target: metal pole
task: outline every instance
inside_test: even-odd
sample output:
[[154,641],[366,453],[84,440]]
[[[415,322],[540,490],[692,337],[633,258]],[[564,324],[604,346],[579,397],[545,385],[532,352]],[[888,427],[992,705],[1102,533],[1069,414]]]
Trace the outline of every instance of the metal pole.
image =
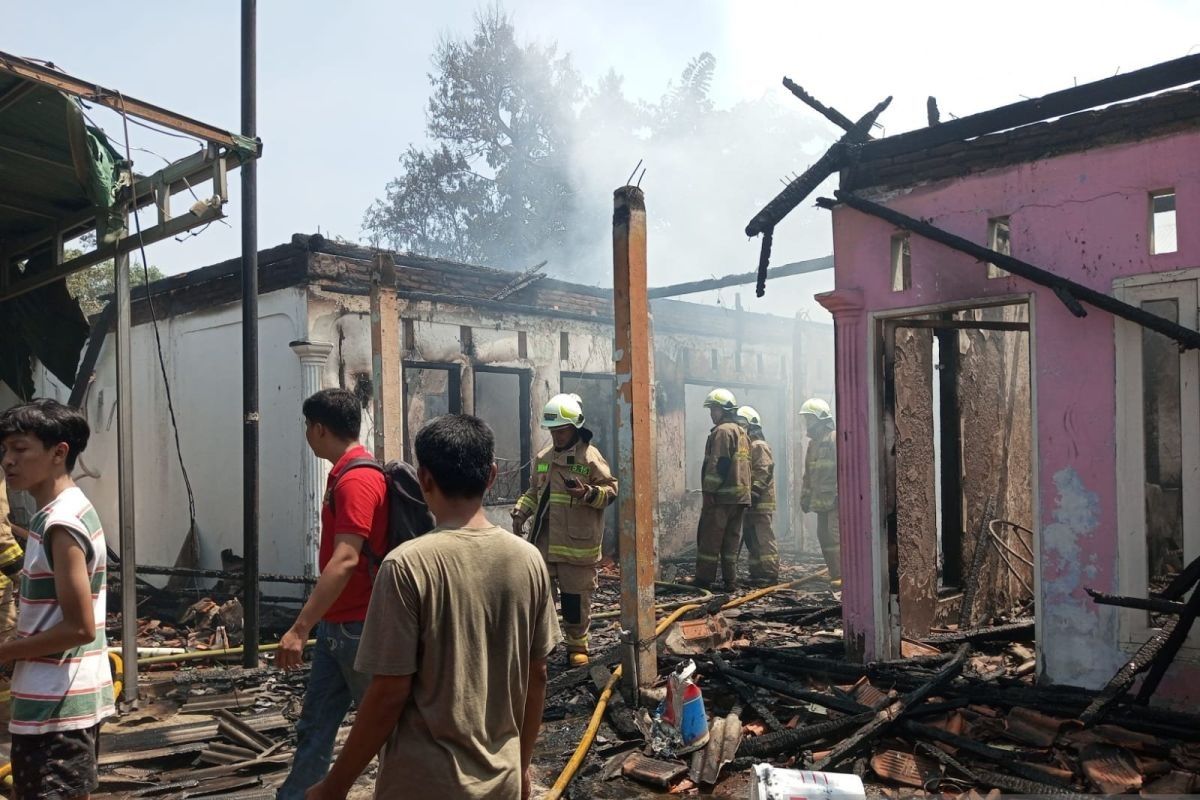
[[[244,599],[244,642],[243,665],[248,668],[257,668],[260,621],[259,562],[259,396],[257,226],[257,160],[251,159],[242,165],[242,283],[243,473]],[[241,134],[249,138],[256,138],[256,0],[242,0],[241,49]]]
[[650,315],[647,287],[646,216],[643,193],[638,187],[624,186],[614,192],[613,242],[614,250],[614,310],[615,332],[614,353],[617,390],[617,459],[621,490],[618,495],[619,555],[621,570],[621,628],[628,633],[635,646],[623,649],[623,673],[632,679],[625,685],[635,700],[638,687],[653,685],[657,677],[654,604],[655,542],[653,513],[655,488],[651,426],[652,398]]
[[117,379],[118,519],[119,531],[122,621],[123,695],[128,702],[138,699],[137,650],[138,621],[137,612],[133,454],[133,410],[131,360],[131,316],[129,254],[118,254],[114,259],[114,284],[116,307],[116,361]]

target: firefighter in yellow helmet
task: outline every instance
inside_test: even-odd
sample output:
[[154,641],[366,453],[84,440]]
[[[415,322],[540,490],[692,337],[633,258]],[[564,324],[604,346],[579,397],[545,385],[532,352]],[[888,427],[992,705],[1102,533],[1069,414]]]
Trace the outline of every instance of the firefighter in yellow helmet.
[[777,541],[772,527],[773,517],[776,507],[776,497],[773,454],[763,434],[761,417],[755,409],[749,406],[742,406],[737,413],[738,420],[747,432],[750,442],[751,506],[744,515],[743,526],[743,539],[750,554],[749,561],[750,578],[753,583],[768,585],[777,583],[779,578],[779,557]]
[[601,559],[604,528],[604,509],[617,498],[618,485],[606,461],[597,448],[590,444],[594,434],[585,427],[581,400],[577,394],[558,394],[545,405],[540,422],[541,427],[550,431],[552,443],[538,454],[531,486],[512,509],[514,533],[521,534],[527,519],[534,517],[528,538],[540,549],[559,595],[570,664],[579,667],[588,663],[588,633],[592,595],[597,587],[597,567]]
[[737,589],[737,562],[741,541],[741,531],[744,515],[751,502],[750,449],[749,437],[737,421],[736,414],[738,406],[734,395],[726,389],[714,389],[705,399],[704,406],[710,410],[713,427],[707,440],[701,478],[702,506],[697,534],[697,561],[694,585],[707,588],[715,581],[719,563],[726,591]]
[[839,589],[841,585],[840,537],[837,502],[836,445],[834,420],[827,401],[812,397],[803,404],[800,412],[805,420],[810,441],[805,458],[805,468],[802,480],[800,503],[803,511],[816,513],[818,521],[817,535],[833,586]]

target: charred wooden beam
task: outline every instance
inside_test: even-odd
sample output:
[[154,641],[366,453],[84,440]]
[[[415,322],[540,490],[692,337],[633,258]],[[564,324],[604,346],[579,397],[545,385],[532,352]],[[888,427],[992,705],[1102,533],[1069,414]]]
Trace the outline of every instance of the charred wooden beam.
[[785,728],[768,706],[759,700],[754,690],[746,683],[730,673],[730,667],[721,655],[714,651],[711,657],[712,663],[721,676],[748,707],[760,716],[764,723],[770,731],[780,731]]
[[1015,642],[1033,641],[1035,629],[1035,621],[1031,618],[1012,623],[967,630],[935,634],[920,639],[923,643],[935,645],[966,642],[1005,641]]
[[793,753],[806,744],[837,736],[859,727],[874,718],[876,712],[869,711],[840,719],[773,733],[746,739],[742,743],[737,752],[737,757],[752,757],[761,758],[786,753]]
[[[960,604],[959,629],[967,629],[971,626],[975,595],[980,585],[982,572],[989,549],[986,545],[991,519],[994,515],[995,497],[988,497],[980,522],[979,530],[976,537],[971,566],[965,576],[960,576],[963,581],[964,593]],[[948,380],[942,377],[942,386],[949,384],[957,389],[957,375]],[[955,347],[943,352],[951,353],[957,367],[957,349]],[[953,524],[960,517],[953,517],[950,523],[960,534],[962,526]],[[961,518],[961,491],[956,505]],[[958,407],[956,392],[953,406],[956,411]],[[956,473],[954,485],[959,486]],[[945,421],[941,430],[946,431]],[[961,561],[961,543],[959,549]]]
[[940,124],[940,113],[936,98],[932,96],[927,97],[927,122],[930,127]]
[[1099,592],[1089,588],[1084,589],[1096,604],[1109,605],[1158,613],[1177,615],[1182,613],[1185,608],[1185,603],[1149,598],[1141,598],[1113,595]]
[[1187,592],[1200,581],[1200,556],[1188,564],[1186,568],[1172,580],[1170,584],[1158,595],[1161,599],[1178,601],[1182,599]]
[[[753,283],[757,278],[757,271],[704,280],[687,282],[658,287],[653,287],[648,290],[649,299],[667,298]],[[769,280],[832,269],[835,261],[831,255],[820,258],[791,263],[768,269],[767,276]]]
[[788,682],[726,666],[722,673],[730,677],[771,690],[779,695],[811,703],[844,713],[851,714],[863,713],[864,710],[872,710],[862,704],[825,693],[813,691]]
[[953,659],[940,670],[932,679],[879,712],[866,724],[853,735],[833,748],[826,756],[814,763],[813,770],[822,771],[831,766],[854,754],[888,729],[909,709],[923,701],[947,683],[961,671],[971,650],[970,646],[964,644],[958,650]]
[[1186,640],[1200,611],[1200,589],[1193,592],[1167,638],[1161,650],[1153,660],[1148,673],[1139,689],[1136,700],[1140,704],[1147,704]]
[[[815,110],[831,122],[846,131],[853,131],[855,123],[835,108],[825,105],[818,100],[789,78],[785,76],[782,83],[792,94]],[[864,140],[870,137],[865,135]]]
[[885,138],[863,145],[862,160],[873,160],[893,157],[1069,114],[1186,84],[1200,79],[1200,54],[1194,54],[1124,74],[1089,83],[938,124],[930,127]]
[[[642,735],[635,721],[635,714],[619,693],[613,693],[607,707],[607,714],[609,722],[620,738],[625,740],[640,739]],[[608,668],[600,664],[593,664],[588,672],[598,695],[602,693],[611,681],[612,673]]]
[[906,732],[919,737],[951,745],[971,754],[1002,766],[1013,774],[1040,785],[1041,789],[1038,793],[1074,793],[1073,787],[1057,780],[1023,763],[1016,753],[977,742],[966,737],[953,734],[935,727],[912,721],[905,721],[902,726]]
[[[931,240],[974,257],[983,262],[990,263],[1021,277],[1051,289],[1063,300],[1082,301],[1102,310],[1169,337],[1187,349],[1200,348],[1200,333],[1102,293],[1098,291],[1006,254],[991,250],[935,226],[847,192],[839,191],[834,193],[839,201],[863,213],[879,218]],[[817,204],[831,209],[836,204],[822,197]]]
[[764,296],[773,241],[774,226],[763,231],[762,238],[760,256],[756,278],[756,296],[760,298]]
[[916,750],[965,776],[978,787],[987,786],[1029,796],[1036,796],[1044,794],[1057,795],[1066,795],[1071,793],[1066,790],[1043,782],[1024,779],[976,767],[969,768],[940,748],[924,742],[917,742]]
[[859,143],[893,99],[889,96],[856,122],[853,127],[828,149],[822,157],[792,182],[751,220],[744,231],[751,238],[770,230],[807,197],[827,178],[843,165],[848,145]]
[[1089,726],[1103,718],[1111,707],[1132,685],[1139,674],[1149,668],[1166,645],[1168,639],[1181,618],[1177,617],[1171,620],[1135,652],[1133,656],[1113,677],[1101,692],[1079,716],[1079,720]]

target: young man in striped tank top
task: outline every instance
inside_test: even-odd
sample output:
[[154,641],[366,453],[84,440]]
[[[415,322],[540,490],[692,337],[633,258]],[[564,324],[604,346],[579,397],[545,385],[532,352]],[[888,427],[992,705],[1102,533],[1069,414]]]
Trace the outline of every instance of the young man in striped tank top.
[[14,798],[87,798],[98,785],[96,768],[100,723],[115,712],[105,633],[106,543],[97,513],[69,476],[91,433],[81,412],[52,400],[38,400],[0,413],[0,465],[10,486],[31,493],[40,509],[30,524],[21,579],[17,639],[0,644],[0,663],[14,663],[11,722]]

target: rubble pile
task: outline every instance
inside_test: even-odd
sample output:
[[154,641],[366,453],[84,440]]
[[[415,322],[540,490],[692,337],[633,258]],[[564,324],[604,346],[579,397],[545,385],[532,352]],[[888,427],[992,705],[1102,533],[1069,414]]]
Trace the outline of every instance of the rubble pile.
[[[901,660],[860,664],[844,660],[838,597],[815,582],[810,590],[784,590],[731,611],[718,611],[714,601],[686,615],[659,637],[660,677],[695,664],[693,680],[703,695],[709,736],[697,746],[685,747],[660,735],[650,712],[663,706],[663,688],[643,692],[638,713],[621,702],[611,704],[588,759],[572,786],[570,797],[638,796],[641,791],[748,798],[755,764],[858,775],[873,790],[892,797],[1001,791],[1024,794],[1128,793],[1179,794],[1200,791],[1200,716],[1139,705],[1123,698],[1106,699],[1102,716],[1081,722],[1100,693],[1061,687],[1039,688],[1034,685],[1034,623],[1016,611],[972,630],[938,629],[920,641],[904,641]],[[610,666],[620,662],[620,647],[610,632],[611,646],[586,670],[565,670],[552,676],[547,708],[547,730],[550,741],[536,760],[552,782],[570,750],[569,723],[591,713]]]

